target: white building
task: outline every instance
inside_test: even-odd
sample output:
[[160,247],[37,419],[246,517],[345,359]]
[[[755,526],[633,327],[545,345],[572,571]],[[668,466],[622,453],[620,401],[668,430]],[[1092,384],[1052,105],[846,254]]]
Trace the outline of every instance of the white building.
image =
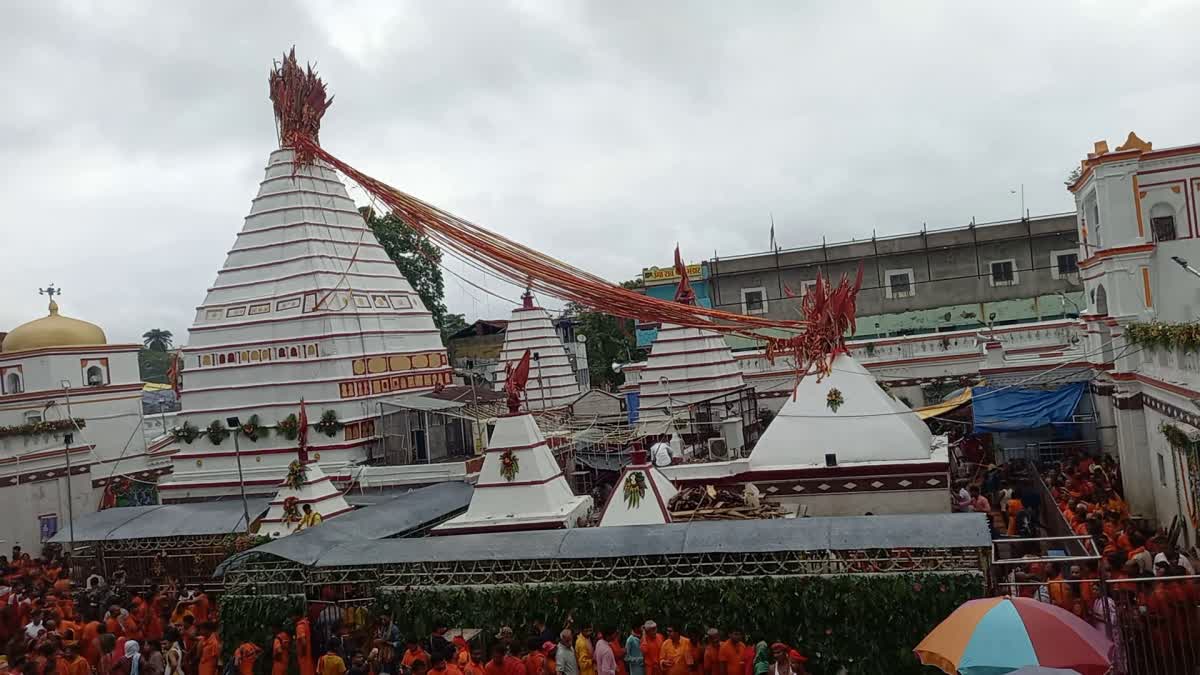
[[465,513],[434,528],[433,533],[437,535],[570,528],[587,513],[592,504],[591,496],[575,496],[562,470],[551,452],[537,423],[529,413],[514,413],[497,418],[470,505]]
[[565,346],[554,326],[549,311],[535,305],[532,294],[527,292],[522,296],[523,306],[513,310],[505,331],[504,342],[496,365],[495,388],[502,392],[506,381],[505,368],[520,361],[525,351],[530,351],[532,357],[529,378],[525,393],[529,410],[538,410],[565,407],[580,395],[580,387]]
[[149,482],[170,468],[163,450],[148,446],[142,434],[142,385],[138,370],[138,344],[109,344],[101,327],[62,315],[52,297],[47,316],[13,328],[0,343],[0,499],[5,506],[5,517],[0,523],[0,538],[35,554],[43,541],[67,526],[68,518],[96,511],[107,484],[125,478]]
[[[1098,142],[1081,164],[1080,176],[1069,188],[1075,196],[1080,237],[1079,267],[1087,298],[1087,344],[1092,368],[1100,373],[1092,388],[1097,396],[1101,444],[1105,451],[1120,455],[1126,497],[1134,512],[1166,525],[1177,515],[1188,525],[1189,544],[1197,543],[1196,528],[1200,521],[1200,466],[1194,441],[1200,437],[1200,357],[1194,348],[1172,339],[1150,347],[1133,336],[1150,322],[1194,326],[1200,315],[1200,279],[1174,259],[1200,263],[1200,222],[1197,217],[1197,202],[1200,197],[1200,145],[1157,149],[1131,132],[1125,142],[1111,151],[1105,141]],[[1168,424],[1192,439],[1182,447],[1172,447],[1162,429]]]
[[[272,152],[256,197],[234,244],[197,310],[184,353],[184,379],[178,423],[202,431],[212,425],[224,426],[228,417],[273,428],[297,412],[304,398],[312,426],[328,415],[338,422],[325,433],[316,427],[309,430],[312,457],[335,482],[358,479],[370,445],[375,442],[379,400],[395,394],[427,391],[452,382],[447,357],[431,315],[366,224],[334,170],[319,162],[297,166],[290,148]],[[180,444],[171,480],[161,487],[164,500],[187,501],[236,494],[239,482],[233,438],[214,440],[204,435]],[[255,441],[239,438],[246,489],[255,494],[273,494],[296,455],[297,440],[271,429]],[[440,480],[432,472],[423,482]]]

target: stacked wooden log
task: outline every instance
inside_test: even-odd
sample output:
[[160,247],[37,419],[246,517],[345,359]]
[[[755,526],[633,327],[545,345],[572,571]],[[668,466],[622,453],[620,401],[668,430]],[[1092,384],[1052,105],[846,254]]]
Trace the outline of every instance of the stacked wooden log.
[[778,505],[759,500],[751,496],[749,500],[743,492],[708,485],[703,487],[691,487],[682,489],[671,499],[669,506],[673,522],[685,522],[691,520],[742,520],[780,518],[786,516],[786,511]]

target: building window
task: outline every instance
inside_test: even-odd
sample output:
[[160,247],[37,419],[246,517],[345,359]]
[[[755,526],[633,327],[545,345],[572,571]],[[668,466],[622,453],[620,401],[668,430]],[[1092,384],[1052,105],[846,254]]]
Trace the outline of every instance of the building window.
[[1077,250],[1051,251],[1051,270],[1052,278],[1057,279],[1068,278],[1078,274],[1078,254]]
[[915,288],[913,271],[910,269],[902,270],[887,270],[885,274],[886,284],[885,290],[887,298],[892,299],[915,297]]
[[990,283],[993,287],[1018,285],[1018,276],[1016,262],[1013,258],[1008,260],[992,261],[990,264],[991,275],[990,276]]
[[28,411],[24,414],[25,422],[28,424],[37,423],[42,421],[42,415],[40,411]]
[[9,372],[4,380],[4,393],[9,394],[15,394],[22,393],[22,385],[20,375],[16,372]]
[[807,280],[801,282],[800,289],[800,296],[803,297],[807,295],[814,289],[816,284],[816,280]]
[[58,532],[59,526],[58,514],[45,514],[39,516],[39,529],[41,541],[45,542],[52,538]]
[[741,306],[743,314],[753,315],[766,314],[768,305],[765,288],[761,287],[754,288],[745,288],[741,290]]
[[1151,217],[1151,223],[1154,239],[1156,242],[1176,240],[1176,229],[1174,215],[1167,216],[1157,217]]
[[1157,460],[1160,478],[1160,484],[1163,486],[1167,486],[1167,481],[1165,465],[1165,459],[1163,453],[1157,453]]
[[85,382],[87,386],[103,386],[105,383],[104,370],[99,366],[89,366],[86,371],[86,377]]

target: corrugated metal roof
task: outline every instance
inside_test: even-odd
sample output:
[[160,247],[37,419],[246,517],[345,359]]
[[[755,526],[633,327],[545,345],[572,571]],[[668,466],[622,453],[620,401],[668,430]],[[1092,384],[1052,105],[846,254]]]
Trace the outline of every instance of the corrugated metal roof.
[[315,564],[326,552],[348,545],[377,546],[384,539],[404,535],[445,519],[467,508],[475,487],[464,482],[445,482],[414,490],[388,500],[364,507],[325,522],[320,526],[269,542],[225,561],[218,569],[218,576],[230,565],[236,565],[250,555],[261,554],[273,555],[307,565]]
[[[927,514],[921,515],[869,516],[733,521],[701,521],[669,524],[467,535],[376,541],[348,541],[300,558],[278,547],[270,553],[307,565],[326,567],[445,561],[567,559],[736,552],[759,552],[910,548],[986,548],[992,543],[985,519],[979,514]],[[254,550],[264,552],[276,542]],[[294,536],[276,543],[286,544]]]
[[[133,539],[184,536],[197,536],[233,533],[245,530],[242,502],[238,499],[210,502],[110,508],[81,516],[73,522],[73,535],[76,542],[98,541],[112,539]],[[252,520],[266,511],[269,499],[251,499],[246,502]],[[50,543],[68,543],[72,528],[62,527],[56,535],[50,539]]]
[[466,403],[450,400],[435,399],[418,394],[407,394],[386,399],[384,403],[394,406],[421,411],[435,411],[458,410],[465,407]]

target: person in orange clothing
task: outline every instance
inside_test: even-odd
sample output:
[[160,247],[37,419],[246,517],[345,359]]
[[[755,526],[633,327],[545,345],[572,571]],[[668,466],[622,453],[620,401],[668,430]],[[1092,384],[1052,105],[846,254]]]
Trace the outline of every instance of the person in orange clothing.
[[216,625],[211,622],[206,622],[201,626],[200,631],[202,636],[198,675],[218,675],[218,663],[221,652],[221,644],[216,632]]
[[428,672],[431,675],[463,675],[462,671],[454,664],[447,660],[447,654],[444,652],[436,652],[431,654],[431,666]]
[[1016,536],[1018,529],[1018,515],[1023,508],[1023,505],[1019,497],[1014,494],[1007,502],[1007,511],[1008,519],[1007,534],[1011,537]]
[[706,634],[706,638],[701,658],[701,671],[702,675],[722,675],[723,671],[720,660],[720,649],[721,643],[718,629],[714,628],[709,628]]
[[311,625],[307,617],[300,615],[295,616],[295,641],[298,671],[300,675],[314,675],[314,666],[312,654],[312,636]]
[[120,621],[123,636],[129,640],[138,641],[142,641],[144,637],[140,623],[132,612],[126,612],[121,616]]
[[722,675],[743,675],[747,664],[746,651],[746,645],[743,641],[743,632],[736,630],[732,630],[729,639],[722,643],[719,650],[719,657]]
[[202,585],[197,585],[195,589],[195,594],[193,602],[193,613],[196,618],[197,623],[203,623],[209,621],[210,611],[210,603],[209,599],[205,593]]
[[79,649],[81,654],[88,662],[93,669],[98,667],[100,656],[99,638],[101,625],[99,621],[92,621],[85,624],[81,629],[79,643]]
[[115,605],[110,608],[105,620],[105,632],[109,633],[115,636],[119,637],[123,636],[123,625],[121,621],[121,608]]
[[647,620],[643,626],[643,632],[641,640],[641,648],[644,660],[645,675],[662,675],[660,663],[661,651],[664,641],[663,636],[657,632],[657,624],[652,620]]
[[424,650],[415,636],[410,636],[406,643],[406,648],[400,661],[404,667],[411,669],[414,661],[421,660],[428,666],[430,663],[430,654]]
[[272,644],[272,675],[287,675],[290,658],[290,654],[291,638],[287,632],[280,629],[277,632]]
[[234,661],[240,675],[253,675],[255,663],[264,651],[254,643],[248,641],[242,643],[235,651],[233,655]]
[[544,673],[546,656],[538,637],[534,636],[529,639],[527,643],[527,655],[522,659],[525,669],[526,675],[541,675]]
[[80,655],[77,644],[67,644],[65,648],[61,666],[58,670],[58,675],[90,675],[91,666],[85,658]]
[[335,647],[331,644],[324,655],[321,656],[317,662],[316,669],[318,675],[345,675],[347,668],[343,659],[335,652]]
[[660,662],[664,675],[688,675],[693,661],[691,653],[691,643],[689,639],[682,636],[679,630],[674,627],[668,627],[668,639],[663,643],[660,652]]
[[614,636],[610,643],[616,662],[616,671],[617,675],[628,675],[627,665],[625,661],[625,657],[626,653],[624,637],[620,628],[613,628]]

